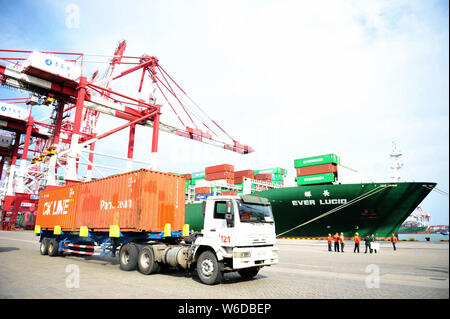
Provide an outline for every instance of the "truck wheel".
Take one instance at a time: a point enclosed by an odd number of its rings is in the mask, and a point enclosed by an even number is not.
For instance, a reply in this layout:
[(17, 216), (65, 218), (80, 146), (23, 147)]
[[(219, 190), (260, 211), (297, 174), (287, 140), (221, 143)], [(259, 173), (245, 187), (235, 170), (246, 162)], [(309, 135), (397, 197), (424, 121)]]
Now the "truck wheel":
[(48, 247), (48, 255), (54, 257), (52, 256), (57, 256), (58, 254), (59, 245), (58, 241), (54, 238), (53, 238), (49, 240)]
[(160, 265), (155, 259), (153, 248), (154, 247), (146, 245), (141, 248), (138, 257), (138, 262), (137, 260), (138, 268), (139, 272), (146, 275), (152, 274), (158, 272), (160, 268)]
[(253, 278), (254, 277), (258, 274), (260, 268), (258, 267), (254, 267), (250, 268), (247, 268), (239, 270), (238, 271), (239, 275), (244, 278), (249, 279)]
[(42, 255), (46, 255), (48, 254), (48, 250), (49, 238), (44, 238), (41, 240), (40, 247), (40, 254)]
[(205, 251), (201, 253), (197, 262), (197, 273), (200, 279), (204, 284), (213, 285), (218, 283), (222, 280), (223, 274), (219, 267), (219, 263), (214, 253), (210, 251)]
[(132, 243), (129, 243), (122, 246), (119, 253), (120, 269), (127, 271), (135, 270), (137, 268), (137, 264), (138, 254), (139, 253), (138, 249), (136, 245)]

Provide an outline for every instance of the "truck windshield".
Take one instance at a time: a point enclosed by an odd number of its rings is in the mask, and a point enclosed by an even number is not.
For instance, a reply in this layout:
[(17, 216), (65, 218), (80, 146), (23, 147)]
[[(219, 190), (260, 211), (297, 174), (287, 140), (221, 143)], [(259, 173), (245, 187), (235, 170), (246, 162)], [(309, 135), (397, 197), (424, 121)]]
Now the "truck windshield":
[(258, 223), (273, 223), (274, 221), (272, 213), (271, 206), (269, 205), (262, 205), (245, 203), (239, 200), (238, 202), (239, 214), (241, 222)]

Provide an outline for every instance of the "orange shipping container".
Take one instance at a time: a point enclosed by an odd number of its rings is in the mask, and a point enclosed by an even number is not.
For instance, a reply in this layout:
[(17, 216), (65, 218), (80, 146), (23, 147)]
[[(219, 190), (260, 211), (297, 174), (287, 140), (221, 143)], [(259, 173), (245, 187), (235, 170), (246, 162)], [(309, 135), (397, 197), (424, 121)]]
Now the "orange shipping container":
[(205, 173), (206, 175), (215, 173), (224, 172), (234, 172), (234, 166), (229, 164), (221, 164), (223, 165), (219, 165), (208, 167), (205, 168)]
[(244, 170), (242, 171), (236, 171), (234, 172), (234, 176), (235, 178), (242, 177), (246, 177), (253, 178), (254, 176), (254, 171), (252, 170)]
[(56, 225), (60, 226), (62, 231), (71, 231), (75, 230), (75, 220), (78, 194), (79, 184), (75, 184), (70, 186), (54, 188), (43, 190), (39, 193), (39, 198), (36, 221), (36, 225), (40, 226), (42, 230), (48, 229), (53, 230)]
[(211, 187), (197, 187), (195, 190), (195, 194), (207, 194), (211, 193)]
[(205, 180), (207, 181), (211, 181), (225, 179), (234, 179), (234, 172), (224, 171), (222, 172), (213, 173), (207, 174), (205, 176)]
[[(86, 183), (81, 183), (71, 187), (78, 187), (78, 198), (72, 219), (74, 223), (71, 230), (77, 230), (82, 226), (87, 226), (90, 231), (108, 231), (111, 225), (118, 225), (122, 231), (163, 231), (165, 224), (170, 223), (172, 230), (181, 230), (184, 224), (185, 206), (184, 200), (185, 192), (185, 179), (177, 175), (146, 170), (140, 170), (93, 181)], [(55, 192), (55, 198), (59, 189), (48, 191), (48, 193)], [(37, 225), (42, 226), (39, 222), (39, 207)], [(54, 224), (46, 227), (53, 228)]]

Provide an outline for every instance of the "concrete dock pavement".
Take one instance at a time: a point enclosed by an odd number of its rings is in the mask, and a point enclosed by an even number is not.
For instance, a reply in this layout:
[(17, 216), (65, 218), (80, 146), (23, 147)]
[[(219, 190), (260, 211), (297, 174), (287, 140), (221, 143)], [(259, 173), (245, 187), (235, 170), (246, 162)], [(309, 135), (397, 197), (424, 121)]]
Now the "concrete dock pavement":
[(259, 273), (254, 279), (244, 280), (236, 273), (226, 274), (222, 283), (214, 286), (205, 286), (195, 276), (189, 277), (184, 272), (170, 269), (158, 274), (145, 276), (136, 271), (126, 272), (119, 269), (118, 258), (93, 256), (83, 257), (66, 255), (62, 257), (40, 256), (38, 238), (30, 231), (18, 231), (14, 232), (0, 231), (0, 298), (102, 298), (111, 299), (143, 298), (184, 299), (188, 298), (203, 299), (241, 298), (246, 299), (367, 299), (371, 298), (390, 299), (449, 299), (449, 242), (399, 242), (397, 251), (393, 251), (391, 242), (380, 242), (380, 251), (376, 254), (364, 254), (364, 243), (361, 244), (360, 253), (353, 253), (353, 242), (347, 241), (343, 253), (328, 252), (326, 241), (316, 240), (312, 241), (300, 240), (278, 239), (279, 253), (279, 264), (261, 269)]

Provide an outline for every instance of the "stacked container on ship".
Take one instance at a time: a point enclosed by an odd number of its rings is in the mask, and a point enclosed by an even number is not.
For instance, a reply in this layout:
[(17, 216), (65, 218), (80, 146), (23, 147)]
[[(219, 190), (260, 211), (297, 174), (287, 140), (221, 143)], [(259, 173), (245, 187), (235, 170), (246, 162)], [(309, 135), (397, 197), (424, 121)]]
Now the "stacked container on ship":
[(337, 167), (340, 163), (339, 157), (334, 154), (328, 154), (324, 155), (299, 159), (294, 161), (294, 166), (296, 170), (297, 176), (297, 185), (301, 186), (306, 185), (326, 183), (331, 183), (337, 181)]

